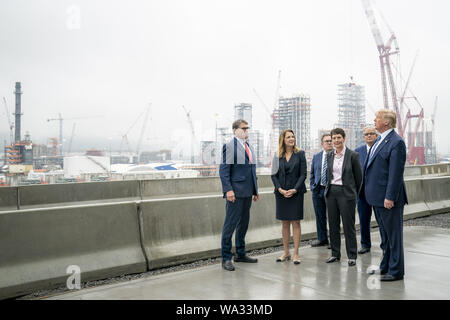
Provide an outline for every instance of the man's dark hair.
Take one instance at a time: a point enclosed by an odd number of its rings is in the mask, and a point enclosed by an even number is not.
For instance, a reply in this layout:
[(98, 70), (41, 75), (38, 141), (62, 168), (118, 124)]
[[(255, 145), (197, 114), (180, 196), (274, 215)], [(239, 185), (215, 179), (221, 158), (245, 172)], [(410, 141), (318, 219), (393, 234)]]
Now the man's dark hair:
[(345, 140), (345, 131), (341, 128), (336, 128), (332, 130), (331, 131), (331, 137), (333, 137), (333, 135), (337, 135), (340, 134)]
[(327, 136), (331, 136), (331, 134), (330, 133), (327, 133), (323, 134), (321, 138), (321, 142), (323, 142), (324, 138)]
[(248, 122), (242, 119), (237, 119), (239, 120), (234, 121), (232, 125), (232, 129), (238, 129), (240, 127), (241, 123), (247, 124), (248, 126)]

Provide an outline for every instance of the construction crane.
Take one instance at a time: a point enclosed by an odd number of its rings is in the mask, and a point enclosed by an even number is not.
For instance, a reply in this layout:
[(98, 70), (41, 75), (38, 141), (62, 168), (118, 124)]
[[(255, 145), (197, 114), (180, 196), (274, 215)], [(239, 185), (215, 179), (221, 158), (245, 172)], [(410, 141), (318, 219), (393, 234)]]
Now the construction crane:
[(275, 133), (276, 123), (276, 112), (278, 105), (279, 101), (281, 77), (281, 70), (278, 71), (277, 83), (275, 93), (275, 99), (274, 104), (272, 112), (268, 107), (255, 89), (253, 88), (254, 93), (270, 117), (271, 121), (271, 131), (269, 136), (268, 155), (269, 153), (268, 165), (270, 168), (272, 159), (274, 148), (276, 149), (277, 142), (277, 138)]
[(130, 154), (132, 153), (130, 147), (128, 139), (128, 135), (137, 123), (144, 113), (145, 111), (139, 114), (139, 115), (133, 123), (122, 137), (122, 138), (119, 150), (119, 154), (122, 155), (123, 147), (125, 145), (126, 145), (128, 153)]
[[(398, 98), (392, 72), (392, 68), (390, 58), (391, 55), (399, 54), (399, 49), (396, 36), (383, 16), (382, 17), (390, 33), (390, 39), (384, 44), (381, 34), (376, 21), (374, 13), (369, 0), (362, 0), (363, 7), (371, 29), (379, 54), (381, 73), (383, 95), (384, 107), (389, 110), (389, 103), (388, 99), (386, 75), (389, 81), (391, 96), (392, 108), (395, 112), (397, 116), (397, 127), (399, 135), (404, 139), (406, 138), (406, 130), (409, 125), (409, 130), (407, 139), (408, 143), (407, 163), (412, 164), (425, 164), (425, 149), (423, 145), (416, 145), (416, 139), (420, 134), (422, 139), (418, 139), (420, 144), (424, 144), (424, 110), (418, 99), (412, 93), (412, 97), (406, 97), (406, 91), (411, 92), (409, 85), (417, 57), (417, 53), (414, 60), (402, 94), (400, 98), (400, 108), (398, 102)], [(407, 106), (405, 99), (408, 98), (414, 99), (419, 106), (420, 110), (417, 114), (413, 114), (408, 107), (405, 117), (403, 116), (404, 106)], [(416, 124), (413, 131), (411, 122), (412, 118), (416, 118)], [(395, 46), (395, 50), (391, 51), (393, 43)], [(400, 70), (396, 70), (401, 77)], [(422, 132), (418, 131), (422, 125)]]
[(14, 142), (14, 125), (11, 121), (11, 119), (9, 111), (7, 104), (6, 98), (4, 96), (3, 99), (5, 108), (6, 116), (7, 116), (8, 124), (10, 132), (10, 144), (12, 145)]
[(191, 144), (191, 161), (192, 165), (195, 161), (194, 152), (194, 143), (196, 140), (195, 132), (194, 127), (191, 116), (191, 111), (186, 109), (184, 105), (182, 106), (186, 114), (187, 118), (191, 131), (191, 135), (192, 139)]
[[(388, 41), (384, 43), (381, 33), (376, 20), (374, 12), (371, 5), (370, 0), (362, 0), (363, 7), (371, 29), (379, 54), (379, 59), (381, 72), (381, 76), (383, 96), (384, 108), (389, 109), (388, 89), (387, 80), (386, 78), (388, 78), (393, 108), (397, 115), (397, 126), (400, 136), (403, 137), (404, 131), (402, 125), (402, 121), (401, 114), (399, 109), (397, 95), (391, 66), (390, 57), (392, 55), (398, 54), (400, 52), (396, 36), (389, 27), (391, 35)], [(393, 42), (395, 46), (395, 50), (391, 51)]]
[(139, 155), (140, 149), (142, 142), (143, 137), (146, 129), (147, 123), (148, 118), (150, 113), (151, 103), (149, 103), (149, 105), (146, 111), (145, 116), (139, 138), (136, 150), (136, 154), (139, 160)]
[(82, 117), (66, 118), (62, 118), (62, 116), (60, 112), (58, 115), (58, 118), (51, 118), (47, 119), (47, 122), (54, 121), (59, 121), (59, 155), (62, 156), (63, 154), (63, 121), (71, 120), (86, 119), (99, 118), (103, 116), (96, 116)]

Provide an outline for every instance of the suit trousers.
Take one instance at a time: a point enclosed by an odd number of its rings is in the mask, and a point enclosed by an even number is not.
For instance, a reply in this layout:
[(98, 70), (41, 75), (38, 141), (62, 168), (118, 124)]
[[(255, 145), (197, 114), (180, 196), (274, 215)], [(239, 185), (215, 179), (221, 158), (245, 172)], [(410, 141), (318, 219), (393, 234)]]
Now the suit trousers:
[(361, 242), (361, 246), (364, 248), (371, 248), (371, 243), (370, 228), (372, 212), (372, 206), (367, 203), (364, 196), (363, 196), (358, 199), (357, 205), (360, 224)]
[(318, 185), (312, 192), (312, 199), (316, 218), (316, 222), (317, 236), (319, 241), (324, 242), (328, 242), (327, 225), (327, 217), (326, 212), (327, 208), (324, 194), (325, 188)]
[(222, 238), (221, 242), (222, 252), (222, 257), (223, 261), (231, 260), (232, 256), (232, 236), (235, 231), (235, 238), (236, 254), (239, 256), (246, 256), (245, 245), (245, 238), (249, 223), (250, 210), (252, 202), (252, 197), (247, 197), (245, 198), (236, 198), (235, 203), (226, 200), (226, 215), (222, 232)]
[(395, 207), (389, 210), (383, 207), (374, 207), (375, 214), (378, 218), (379, 227), (381, 238), (381, 244), (380, 246), (383, 251), (383, 256), (379, 269), (395, 277), (400, 278), (404, 277), (404, 259), (403, 236), (403, 214), (404, 206), (400, 207)]
[(357, 245), (355, 223), (355, 217), (356, 199), (349, 199), (344, 196), (344, 187), (337, 185), (331, 185), (326, 198), (328, 212), (328, 216), (330, 235), (330, 243), (332, 252), (332, 256), (339, 258), (341, 257), (340, 249), (341, 245), (340, 228), (341, 216), (344, 231), (346, 250), (348, 259), (357, 259)]

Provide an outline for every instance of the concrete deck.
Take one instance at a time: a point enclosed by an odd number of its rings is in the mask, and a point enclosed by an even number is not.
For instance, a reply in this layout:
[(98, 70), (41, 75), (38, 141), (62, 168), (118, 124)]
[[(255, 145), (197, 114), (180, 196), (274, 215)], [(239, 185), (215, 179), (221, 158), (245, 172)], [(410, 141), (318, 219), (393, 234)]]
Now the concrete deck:
[(188, 300), (233, 299), (255, 300), (262, 299), (274, 300), (287, 299), (351, 299), (430, 299), (435, 300), (450, 299), (450, 230), (430, 227), (404, 227), (405, 263), (405, 280), (380, 284), (378, 277), (366, 274), (367, 268), (378, 265), (381, 258), (380, 239), (377, 229), (372, 232), (372, 251), (358, 257), (357, 267), (348, 267), (344, 244), (342, 240), (342, 260), (338, 263), (328, 264), (324, 263), (331, 252), (326, 247), (314, 248), (310, 247), (302, 248), (300, 252), (302, 263), (295, 266), (292, 261), (281, 263), (274, 262), (281, 252), (258, 256), (259, 262), (255, 264), (235, 263), (236, 271), (230, 272), (222, 270), (220, 264), (213, 265), (185, 271), (170, 273), (122, 283), (86, 289), (51, 297), (47, 299), (80, 299), (84, 300), (97, 299), (184, 299)]

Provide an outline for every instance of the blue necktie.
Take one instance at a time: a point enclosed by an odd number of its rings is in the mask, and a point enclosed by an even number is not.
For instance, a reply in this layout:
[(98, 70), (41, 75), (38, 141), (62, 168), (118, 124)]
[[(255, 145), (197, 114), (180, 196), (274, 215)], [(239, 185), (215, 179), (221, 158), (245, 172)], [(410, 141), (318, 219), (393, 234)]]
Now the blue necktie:
[(375, 149), (377, 145), (381, 139), (381, 135), (380, 137), (379, 135), (371, 149), (370, 150), (369, 160), (368, 163), (370, 162), (375, 152)]
[(322, 168), (321, 177), (321, 185), (326, 186), (327, 180), (327, 158), (325, 155), (324, 163)]

